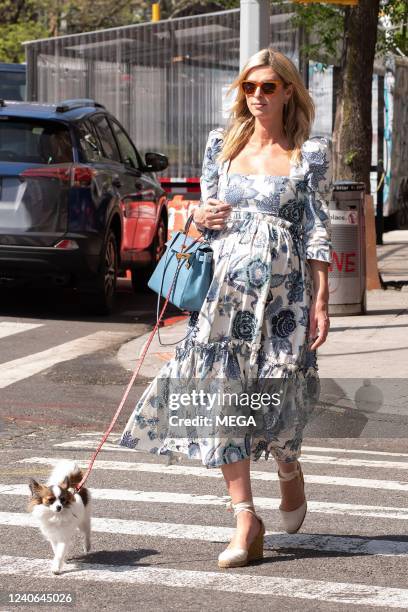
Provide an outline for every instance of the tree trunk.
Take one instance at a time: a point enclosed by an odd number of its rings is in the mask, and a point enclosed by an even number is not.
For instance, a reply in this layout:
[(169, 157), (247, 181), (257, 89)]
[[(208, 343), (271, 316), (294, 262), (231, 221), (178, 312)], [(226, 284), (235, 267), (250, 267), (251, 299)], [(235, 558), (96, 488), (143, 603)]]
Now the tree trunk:
[(371, 110), (372, 98), (372, 82), (374, 59), (377, 36), (377, 29), (379, 6), (380, 0), (360, 0), (358, 6), (346, 8), (342, 59), (337, 100), (333, 142), (334, 159), (333, 168), (334, 179), (352, 180), (366, 183), (366, 191), (370, 194), (370, 178), (372, 135)]

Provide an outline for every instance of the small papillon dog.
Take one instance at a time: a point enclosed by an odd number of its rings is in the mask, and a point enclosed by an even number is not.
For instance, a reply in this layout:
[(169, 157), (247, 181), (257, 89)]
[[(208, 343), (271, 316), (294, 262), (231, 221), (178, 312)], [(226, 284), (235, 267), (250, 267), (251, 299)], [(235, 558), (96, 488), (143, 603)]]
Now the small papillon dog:
[(79, 529), (84, 535), (84, 553), (89, 552), (91, 535), (90, 504), (90, 495), (89, 490), (83, 487), (77, 493), (74, 488), (81, 480), (83, 475), (77, 464), (71, 461), (63, 460), (58, 462), (45, 485), (30, 478), (29, 486), (32, 495), (27, 509), (38, 519), (41, 532), (51, 544), (54, 554), (52, 565), (52, 572), (57, 575), (61, 572), (68, 550), (68, 546), (73, 540), (76, 530)]

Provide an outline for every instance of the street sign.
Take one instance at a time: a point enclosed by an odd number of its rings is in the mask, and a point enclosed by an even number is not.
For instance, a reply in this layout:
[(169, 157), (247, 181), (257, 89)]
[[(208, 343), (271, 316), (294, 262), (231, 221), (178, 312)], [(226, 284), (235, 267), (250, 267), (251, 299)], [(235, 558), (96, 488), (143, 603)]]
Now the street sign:
[(296, 3), (305, 3), (303, 4), (310, 3), (333, 4), (348, 5), (358, 5), (359, 0), (295, 0)]

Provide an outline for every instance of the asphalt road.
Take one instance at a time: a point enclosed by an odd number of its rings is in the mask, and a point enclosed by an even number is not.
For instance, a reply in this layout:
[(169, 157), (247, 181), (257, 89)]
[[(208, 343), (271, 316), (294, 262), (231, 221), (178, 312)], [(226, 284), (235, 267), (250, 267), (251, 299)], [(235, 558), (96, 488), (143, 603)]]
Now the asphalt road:
[(304, 441), (302, 458), (309, 509), (302, 530), (294, 536), (283, 533), (278, 520), (279, 490), (274, 460), (253, 464), (253, 489), (255, 503), (267, 526), (265, 560), (241, 569), (219, 570), (215, 559), (233, 534), (234, 519), (225, 509), (226, 493), (219, 470), (207, 470), (198, 463), (186, 460), (169, 466), (155, 458), (116, 447), (118, 434), (147, 380), (137, 380), (122, 418), (99, 458), (88, 482), (93, 496), (93, 536), (91, 553), (83, 555), (79, 536), (72, 546), (70, 562), (61, 576), (53, 576), (49, 569), (51, 549), (26, 511), (29, 476), (45, 479), (57, 458), (72, 458), (85, 465), (119, 401), (131, 374), (121, 366), (115, 356), (122, 345), (151, 329), (155, 296), (134, 296), (124, 282), (115, 314), (103, 319), (82, 316), (72, 294), (2, 297), (0, 309), (0, 340), (2, 348), (0, 368), (0, 500), (0, 580), (2, 595), (0, 610), (37, 609), (39, 606), (10, 604), (9, 593), (71, 593), (76, 601), (70, 606), (63, 604), (41, 605), (45, 609), (112, 610), (269, 610), (336, 611), (408, 609), (407, 553), (408, 450), (405, 438), (347, 438), (307, 437)]
[[(106, 317), (84, 316), (74, 293), (70, 291), (54, 292), (39, 291), (30, 295), (23, 292), (0, 292), (0, 332), (1, 352), (0, 375), (0, 435), (3, 440), (10, 435), (24, 436), (45, 431), (56, 431), (62, 438), (73, 431), (85, 431), (105, 428), (133, 372), (125, 370), (116, 358), (118, 350), (126, 343), (151, 330), (155, 320), (156, 300), (154, 293), (133, 294), (128, 280), (120, 278), (117, 305), (114, 314)], [(139, 377), (129, 396), (129, 410), (147, 380)], [(165, 316), (181, 313), (170, 305)]]

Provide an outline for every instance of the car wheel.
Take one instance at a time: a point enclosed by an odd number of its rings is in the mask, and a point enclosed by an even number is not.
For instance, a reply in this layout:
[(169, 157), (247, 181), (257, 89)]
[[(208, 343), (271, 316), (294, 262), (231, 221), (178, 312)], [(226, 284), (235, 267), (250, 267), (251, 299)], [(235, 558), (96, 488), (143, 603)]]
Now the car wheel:
[(85, 293), (87, 310), (91, 310), (95, 314), (99, 314), (103, 315), (110, 314), (113, 310), (115, 302), (116, 284), (118, 269), (118, 250), (115, 236), (112, 230), (108, 235), (102, 255), (101, 268), (95, 290), (86, 294)]
[(167, 228), (163, 218), (161, 216), (154, 239), (150, 248), (151, 262), (147, 267), (132, 269), (131, 274), (132, 288), (137, 293), (150, 291), (147, 284), (157, 264), (165, 251), (165, 245), (167, 238)]

